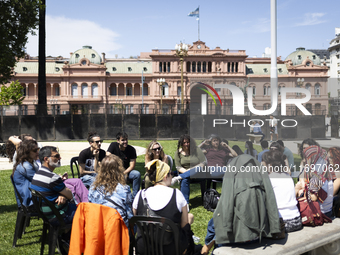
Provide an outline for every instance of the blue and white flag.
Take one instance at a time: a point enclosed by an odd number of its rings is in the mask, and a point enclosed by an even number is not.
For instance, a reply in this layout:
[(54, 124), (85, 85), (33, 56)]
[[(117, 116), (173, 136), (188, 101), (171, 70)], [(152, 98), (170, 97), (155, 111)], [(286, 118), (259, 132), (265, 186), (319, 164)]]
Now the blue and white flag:
[(188, 16), (193, 17), (198, 17), (199, 19), (199, 6), (196, 10), (189, 13)]

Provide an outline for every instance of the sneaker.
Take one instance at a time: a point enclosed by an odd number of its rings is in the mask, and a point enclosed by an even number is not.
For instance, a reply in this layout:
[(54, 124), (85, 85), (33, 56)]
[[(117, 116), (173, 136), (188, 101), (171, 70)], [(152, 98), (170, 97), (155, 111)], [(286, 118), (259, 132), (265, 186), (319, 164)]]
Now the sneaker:
[(173, 177), (171, 181), (171, 186), (176, 185), (174, 184), (179, 184), (181, 179), (183, 179), (179, 176), (175, 176), (177, 177)]
[(200, 238), (194, 235), (192, 237), (195, 244), (198, 244), (200, 242)]

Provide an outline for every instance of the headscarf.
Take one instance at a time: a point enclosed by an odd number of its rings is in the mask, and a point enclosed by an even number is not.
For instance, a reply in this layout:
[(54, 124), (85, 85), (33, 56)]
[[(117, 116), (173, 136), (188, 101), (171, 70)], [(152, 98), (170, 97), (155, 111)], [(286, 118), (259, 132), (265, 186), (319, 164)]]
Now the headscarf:
[(149, 170), (152, 165), (156, 164), (156, 180), (151, 182), (154, 184), (163, 181), (163, 178), (169, 173), (170, 169), (169, 165), (160, 160), (156, 159), (147, 163), (145, 167)]
[(310, 164), (306, 170), (305, 168), (305, 179), (310, 180), (307, 183), (307, 191), (308, 199), (311, 200), (310, 194), (318, 194), (318, 192), (326, 181), (331, 181), (331, 176), (328, 170), (328, 159), (326, 150), (325, 150), (320, 147), (316, 145), (313, 145), (308, 147), (303, 150), (303, 155), (306, 160), (310, 160)]

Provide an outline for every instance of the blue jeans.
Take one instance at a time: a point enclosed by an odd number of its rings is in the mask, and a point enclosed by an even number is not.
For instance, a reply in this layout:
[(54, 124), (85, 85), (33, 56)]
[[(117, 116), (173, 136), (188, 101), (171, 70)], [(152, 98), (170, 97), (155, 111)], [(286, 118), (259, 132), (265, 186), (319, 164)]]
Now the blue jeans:
[(178, 175), (182, 178), (181, 185), (181, 192), (183, 193), (184, 197), (188, 204), (189, 204), (190, 188), (190, 178), (194, 178), (199, 176), (197, 175), (203, 174), (195, 169), (197, 168), (195, 167), (189, 169), (184, 173)]
[(255, 132), (252, 134), (257, 135), (262, 135), (262, 137), (260, 141), (260, 142), (264, 140), (265, 134), (262, 133), (264, 132), (256, 132), (255, 134)]
[(136, 170), (131, 170), (133, 171), (130, 171), (127, 178), (130, 183), (132, 182), (133, 192), (133, 198), (135, 197), (140, 188), (141, 181), (141, 177), (140, 172)]
[(86, 187), (90, 187), (95, 180), (97, 174), (95, 173), (91, 174), (87, 174), (83, 176), (80, 178), (83, 183)]
[(207, 230), (207, 234), (205, 238), (205, 244), (208, 245), (213, 241), (215, 240), (215, 232), (213, 218), (211, 218), (208, 223)]

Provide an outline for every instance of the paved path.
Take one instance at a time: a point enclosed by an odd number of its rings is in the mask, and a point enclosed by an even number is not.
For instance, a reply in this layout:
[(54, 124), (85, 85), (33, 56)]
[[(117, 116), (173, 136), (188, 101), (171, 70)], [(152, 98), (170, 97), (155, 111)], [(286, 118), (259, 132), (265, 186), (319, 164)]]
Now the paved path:
[[(72, 157), (78, 156), (80, 151), (84, 149), (89, 147), (89, 143), (87, 142), (39, 142), (42, 146), (51, 145), (49, 146), (54, 146), (58, 148), (62, 158), (61, 160), (61, 164), (64, 165), (69, 165)], [(0, 170), (5, 170), (12, 169), (13, 165), (12, 165), (7, 158), (0, 158)], [(137, 155), (137, 156), (145, 154), (145, 148), (137, 146), (132, 146), (136, 149)], [(111, 143), (103, 143), (101, 147), (102, 149), (106, 151)]]

